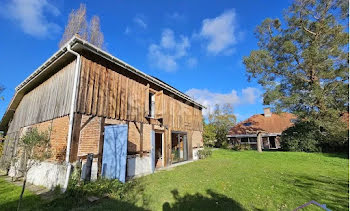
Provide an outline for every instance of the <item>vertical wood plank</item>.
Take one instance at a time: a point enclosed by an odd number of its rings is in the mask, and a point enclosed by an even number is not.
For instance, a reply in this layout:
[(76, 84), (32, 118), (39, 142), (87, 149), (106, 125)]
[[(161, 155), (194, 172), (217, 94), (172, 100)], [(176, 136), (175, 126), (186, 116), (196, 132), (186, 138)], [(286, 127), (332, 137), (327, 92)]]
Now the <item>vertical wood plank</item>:
[(97, 111), (99, 95), (100, 85), (99, 87), (99, 82), (101, 75), (100, 73), (98, 64), (95, 63), (94, 68), (94, 83), (93, 90), (92, 109), (91, 114), (93, 115), (97, 115)]

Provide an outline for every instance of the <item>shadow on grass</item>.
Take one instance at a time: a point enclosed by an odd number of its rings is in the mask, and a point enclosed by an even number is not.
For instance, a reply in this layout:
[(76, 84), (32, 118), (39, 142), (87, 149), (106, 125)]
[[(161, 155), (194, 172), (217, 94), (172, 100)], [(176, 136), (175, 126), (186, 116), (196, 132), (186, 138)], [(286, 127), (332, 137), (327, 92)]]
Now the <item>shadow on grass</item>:
[(334, 157), (346, 159), (349, 159), (349, 154), (343, 153), (322, 153), (323, 156), (330, 157)]
[(185, 196), (180, 197), (178, 190), (174, 189), (176, 190), (171, 191), (175, 200), (175, 202), (171, 204), (167, 202), (163, 204), (163, 211), (182, 210), (235, 210), (239, 211), (241, 210), (245, 210), (240, 204), (231, 198), (229, 198), (226, 196), (215, 192), (209, 189), (208, 188), (207, 193), (210, 197), (205, 196), (199, 193), (193, 194), (194, 195), (188, 194), (183, 195)]
[(331, 177), (320, 176), (316, 177), (312, 177), (305, 175), (289, 175), (285, 177), (286, 182), (294, 185), (287, 191), (291, 193), (296, 193), (306, 200), (300, 204), (308, 202), (314, 200), (322, 204), (326, 204), (329, 209), (334, 210), (348, 210), (349, 206), (349, 185), (348, 178), (344, 178), (343, 180), (335, 179)]
[[(31, 196), (24, 196), (21, 203), (21, 207), (20, 210), (40, 210), (41, 205), (42, 207), (42, 202), (38, 196), (34, 195), (29, 195)], [(17, 210), (18, 202), (19, 194), (17, 199), (10, 201), (6, 201), (6, 203), (0, 203), (0, 210), (4, 210), (8, 211)]]

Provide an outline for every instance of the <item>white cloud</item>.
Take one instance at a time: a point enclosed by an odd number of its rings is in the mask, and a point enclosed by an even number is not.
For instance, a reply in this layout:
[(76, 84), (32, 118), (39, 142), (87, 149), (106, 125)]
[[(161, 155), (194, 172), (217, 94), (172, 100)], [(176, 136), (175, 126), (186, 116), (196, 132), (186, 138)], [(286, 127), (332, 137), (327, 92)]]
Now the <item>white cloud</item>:
[(134, 23), (135, 23), (144, 29), (148, 28), (147, 27), (147, 25), (144, 20), (140, 17), (136, 17), (133, 19)]
[(48, 16), (57, 16), (61, 13), (56, 7), (45, 0), (12, 0), (4, 6), (0, 6), (0, 11), (1, 15), (7, 18), (15, 21), (21, 28), (24, 32), (35, 37), (42, 38), (50, 36), (60, 31), (60, 27), (56, 24), (48, 20)]
[(150, 60), (155, 67), (162, 70), (169, 71), (174, 71), (177, 69), (179, 60), (187, 55), (187, 51), (190, 46), (189, 38), (181, 35), (177, 41), (175, 38), (174, 32), (170, 29), (164, 29), (161, 36), (160, 43), (158, 44), (152, 44), (149, 46), (148, 55)]
[(203, 115), (206, 116), (211, 112), (212, 112), (215, 107), (216, 104), (221, 105), (226, 104), (230, 104), (235, 107), (235, 106), (251, 104), (256, 104), (260, 97), (260, 91), (256, 88), (252, 87), (248, 87), (248, 88), (243, 89), (239, 92), (235, 91), (237, 90), (232, 90), (231, 92), (227, 93), (222, 93), (212, 92), (207, 89), (194, 89), (194, 88), (187, 91), (186, 90), (186, 94), (193, 98), (198, 102), (208, 108), (203, 110)]
[(210, 54), (216, 55), (220, 53), (224, 53), (226, 55), (230, 54), (234, 51), (233, 46), (237, 41), (236, 30), (236, 14), (234, 10), (230, 10), (223, 13), (219, 16), (212, 19), (207, 19), (203, 20), (202, 25), (201, 31), (197, 36), (207, 40), (206, 49)]

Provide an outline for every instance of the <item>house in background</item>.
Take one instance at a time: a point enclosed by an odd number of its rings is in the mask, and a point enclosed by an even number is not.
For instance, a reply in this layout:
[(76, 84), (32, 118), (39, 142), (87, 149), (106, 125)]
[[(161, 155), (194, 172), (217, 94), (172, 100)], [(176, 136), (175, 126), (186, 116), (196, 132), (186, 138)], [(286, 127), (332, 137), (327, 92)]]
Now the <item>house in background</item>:
[(78, 37), (74, 37), (16, 88), (16, 92), (9, 105), (0, 123), (0, 130), (5, 131), (6, 137), (0, 166), (7, 169), (11, 176), (18, 174), (15, 164), (9, 162), (18, 150), (18, 142), (25, 132), (32, 127), (36, 127), (40, 130), (46, 130), (50, 128), (50, 136), (52, 157), (29, 170), (27, 181), (36, 185), (41, 185), (51, 188), (56, 186), (67, 187), (72, 162), (80, 160), (85, 161), (88, 155), (93, 157), (91, 178), (103, 177), (125, 181), (126, 177), (132, 177), (152, 173), (156, 168), (160, 168), (184, 161), (197, 159), (197, 151), (203, 146), (202, 133), (202, 106), (185, 94), (156, 78), (148, 75)]
[(257, 114), (252, 116), (246, 120), (239, 123), (235, 126), (230, 129), (227, 136), (230, 144), (235, 145), (249, 145), (256, 150), (257, 146), (257, 138), (259, 132), (262, 136), (262, 149), (277, 149), (281, 148), (280, 143), (280, 137), (283, 131), (292, 126), (296, 121), (296, 116), (290, 113), (281, 113), (277, 114), (271, 112), (270, 108), (265, 108), (263, 114)]

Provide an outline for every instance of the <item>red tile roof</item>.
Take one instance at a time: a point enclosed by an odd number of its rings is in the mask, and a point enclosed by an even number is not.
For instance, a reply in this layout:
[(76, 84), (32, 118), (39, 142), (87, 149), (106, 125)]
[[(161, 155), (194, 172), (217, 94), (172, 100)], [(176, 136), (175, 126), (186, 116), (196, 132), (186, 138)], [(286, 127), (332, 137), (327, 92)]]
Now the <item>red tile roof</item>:
[(260, 114), (254, 115), (246, 120), (239, 123), (235, 126), (231, 128), (228, 134), (230, 135), (251, 134), (255, 134), (259, 131), (267, 133), (281, 133), (285, 130), (293, 125), (294, 124), (290, 121), (297, 118), (294, 114), (288, 113), (282, 113), (278, 114), (272, 113), (270, 117), (265, 117), (264, 114)]

